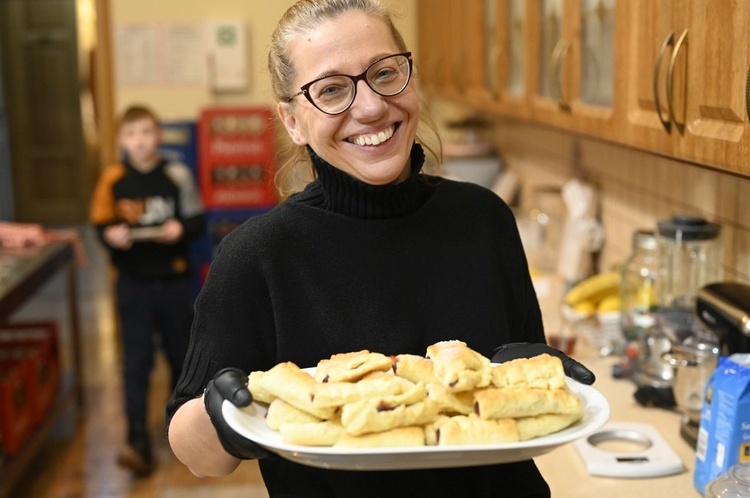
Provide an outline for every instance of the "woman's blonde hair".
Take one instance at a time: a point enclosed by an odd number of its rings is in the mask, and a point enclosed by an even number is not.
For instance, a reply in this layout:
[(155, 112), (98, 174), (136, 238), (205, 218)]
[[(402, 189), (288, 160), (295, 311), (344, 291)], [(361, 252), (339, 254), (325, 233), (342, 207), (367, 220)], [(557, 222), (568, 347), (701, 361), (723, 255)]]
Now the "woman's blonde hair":
[[(406, 45), (400, 33), (393, 23), (389, 10), (381, 0), (299, 0), (285, 12), (272, 35), (268, 57), (268, 65), (274, 97), (279, 102), (285, 101), (298, 91), (292, 85), (296, 77), (295, 69), (291, 61), (290, 48), (293, 42), (313, 30), (325, 21), (333, 19), (351, 10), (358, 10), (371, 17), (382, 21), (389, 29), (400, 51), (407, 51)], [(285, 140), (279, 150), (279, 165), (276, 177), (276, 184), (282, 196), (301, 190), (315, 175), (306, 147), (294, 144), (289, 140)], [(440, 164), (440, 141), (436, 125), (427, 111), (424, 102), (420, 98), (420, 122), (417, 132), (417, 141), (421, 143), (436, 164)], [(423, 135), (431, 139), (428, 144), (422, 139)]]

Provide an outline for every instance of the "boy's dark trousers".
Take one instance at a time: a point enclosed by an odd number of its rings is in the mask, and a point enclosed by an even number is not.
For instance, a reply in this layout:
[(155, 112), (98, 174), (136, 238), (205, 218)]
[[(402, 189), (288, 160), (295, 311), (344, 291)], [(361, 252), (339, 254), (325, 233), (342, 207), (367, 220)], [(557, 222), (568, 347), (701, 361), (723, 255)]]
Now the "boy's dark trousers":
[(179, 377), (188, 346), (193, 313), (192, 283), (189, 277), (153, 282), (120, 275), (116, 287), (123, 351), (125, 405), (128, 425), (128, 440), (130, 444), (148, 444), (147, 423), (147, 404), (150, 375), (158, 347), (155, 338), (161, 338), (160, 345), (170, 365), (172, 388)]

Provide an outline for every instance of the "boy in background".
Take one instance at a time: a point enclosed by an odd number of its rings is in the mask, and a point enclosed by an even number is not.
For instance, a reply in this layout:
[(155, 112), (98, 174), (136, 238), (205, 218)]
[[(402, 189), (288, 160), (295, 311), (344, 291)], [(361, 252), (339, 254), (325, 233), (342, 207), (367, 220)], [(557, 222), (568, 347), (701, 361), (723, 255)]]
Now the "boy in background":
[(159, 333), (160, 343), (170, 366), (172, 385), (178, 380), (187, 349), (193, 313), (193, 301), (189, 255), (189, 242), (201, 234), (205, 227), (204, 210), (191, 172), (185, 165), (164, 160), (157, 151), (162, 135), (157, 115), (146, 107), (134, 106), (123, 112), (118, 124), (118, 143), (124, 153), (122, 162), (109, 166), (102, 172), (93, 195), (90, 218), (101, 240), (110, 253), (111, 262), (117, 272), (116, 299), (119, 316), (123, 351), (125, 406), (128, 432), (127, 441), (118, 455), (118, 462), (139, 475), (150, 474), (153, 464), (151, 447), (147, 429), (147, 404), (149, 381), (156, 351), (154, 331)]

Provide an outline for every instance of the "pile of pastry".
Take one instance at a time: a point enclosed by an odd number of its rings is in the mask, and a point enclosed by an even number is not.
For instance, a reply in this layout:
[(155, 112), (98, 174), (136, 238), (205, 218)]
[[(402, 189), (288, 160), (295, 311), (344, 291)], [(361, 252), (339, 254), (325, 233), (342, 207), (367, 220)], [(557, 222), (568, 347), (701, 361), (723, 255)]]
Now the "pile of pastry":
[(546, 354), (528, 359), (519, 359), (496, 365), (461, 341), (444, 341), (428, 346), (425, 356), (404, 354), (392, 356), (366, 351), (337, 354), (318, 363), (313, 376), (291, 362), (280, 363), (269, 370), (251, 372), (247, 384), (255, 401), (267, 405), (266, 423), (270, 429), (280, 432), (283, 441), (290, 444), (346, 448), (503, 443), (522, 441), (559, 431), (579, 421), (583, 412), (580, 400), (568, 389), (560, 359)]

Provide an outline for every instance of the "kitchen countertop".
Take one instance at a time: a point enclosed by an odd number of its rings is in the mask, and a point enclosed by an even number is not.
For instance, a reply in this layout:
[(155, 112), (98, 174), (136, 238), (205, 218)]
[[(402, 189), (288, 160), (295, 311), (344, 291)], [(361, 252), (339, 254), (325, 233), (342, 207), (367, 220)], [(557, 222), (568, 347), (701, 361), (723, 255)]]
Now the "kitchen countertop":
[(594, 387), (606, 397), (611, 407), (610, 422), (634, 422), (651, 424), (682, 460), (684, 471), (675, 475), (653, 478), (615, 478), (590, 476), (572, 442), (534, 459), (538, 467), (550, 486), (553, 498), (580, 497), (583, 489), (586, 496), (604, 496), (608, 498), (633, 497), (643, 498), (668, 496), (698, 498), (702, 496), (693, 485), (693, 471), (695, 467), (695, 451), (680, 435), (680, 415), (676, 412), (658, 408), (647, 408), (639, 405), (633, 396), (636, 387), (630, 380), (614, 379), (611, 375), (612, 366), (619, 360), (614, 357), (599, 357), (594, 351), (579, 343), (573, 356), (593, 371), (597, 377)]

